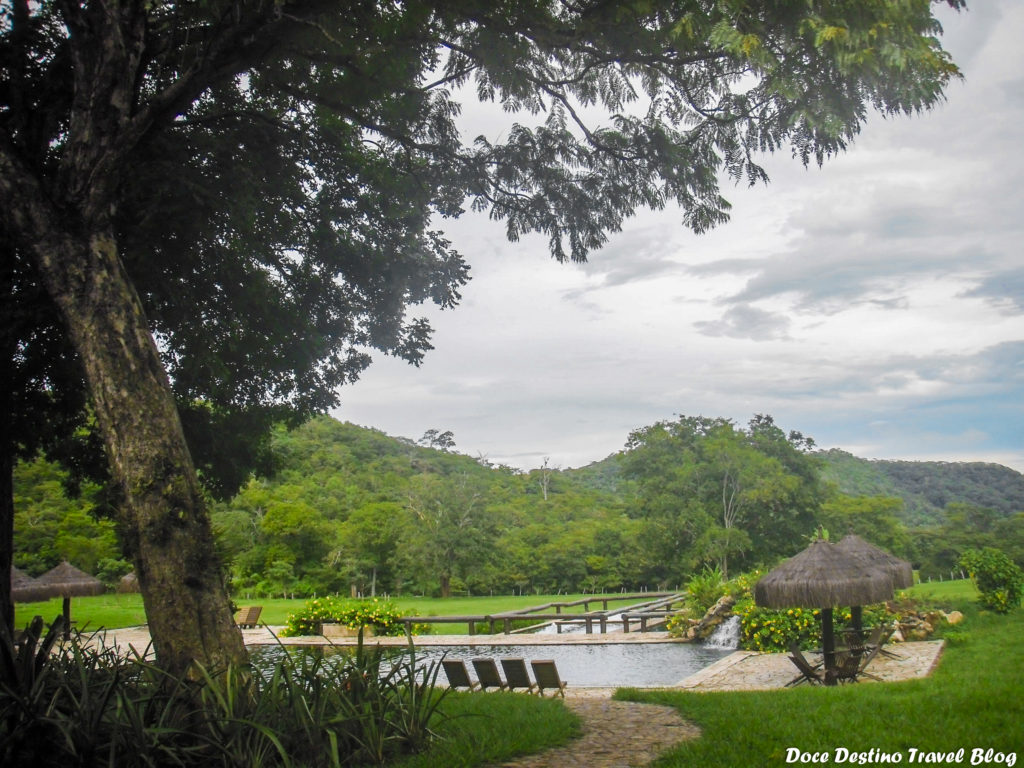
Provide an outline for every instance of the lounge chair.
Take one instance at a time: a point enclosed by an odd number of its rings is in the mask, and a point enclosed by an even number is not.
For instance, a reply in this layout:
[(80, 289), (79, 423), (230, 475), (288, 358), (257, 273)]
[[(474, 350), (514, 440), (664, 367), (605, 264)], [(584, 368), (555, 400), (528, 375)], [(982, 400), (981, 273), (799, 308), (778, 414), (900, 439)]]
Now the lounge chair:
[(249, 606), (240, 608), (236, 616), (236, 623), (240, 628), (247, 629), (257, 628), (262, 609), (262, 606)]
[(467, 668), (462, 660), (448, 659), (442, 659), (442, 665), (451, 689), (468, 688), (471, 692), (481, 685), (470, 679)]
[(525, 660), (521, 658), (502, 658), (501, 664), (504, 671), (507, 685), (510, 691), (520, 688), (525, 688), (531, 694), (537, 686), (531, 681), (526, 665)]
[(506, 686), (504, 682), (501, 678), (495, 661), (491, 658), (479, 658), (471, 660), (476, 673), (481, 690), (485, 690), (489, 687), (495, 687), (500, 690), (504, 690)]
[(901, 658), (898, 654), (892, 653), (885, 649), (885, 645), (891, 637), (895, 630), (892, 625), (883, 623), (875, 626), (868, 637), (859, 648), (865, 656), (865, 660), (862, 665), (861, 670), (872, 659), (879, 653), (890, 658)]
[(885, 648), (885, 647), (897, 629), (894, 623), (880, 625), (882, 631), (874, 644), (878, 645), (880, 653), (884, 656), (894, 659), (900, 659), (904, 657)]
[[(860, 645), (861, 647), (868, 648), (872, 646), (877, 645), (881, 642), (882, 636), (886, 629), (886, 625), (882, 624), (879, 624), (872, 628), (870, 632)], [(859, 644), (852, 644), (851, 647), (855, 647)]]
[(818, 671), (816, 667), (811, 665), (802, 654), (798, 644), (794, 643), (790, 648), (790, 654), (789, 658), (798, 669), (801, 674), (787, 683), (785, 687), (790, 687), (806, 682), (813, 684), (823, 685), (825, 681), (824, 675)]
[(564, 698), (565, 695), (566, 683), (561, 680), (554, 660), (532, 660), (531, 664), (539, 693), (542, 697), (545, 689), (550, 689), (554, 690)]
[(831, 670), (826, 670), (826, 680), (832, 680), (840, 684), (857, 682), (857, 680), (863, 656), (861, 648), (854, 648), (847, 652), (843, 652), (837, 653), (837, 660), (836, 667)]
[(866, 647), (865, 652), (860, 655), (856, 676), (859, 677), (867, 677), (877, 681), (882, 679), (866, 671), (866, 668), (876, 656), (884, 650), (881, 643), (876, 644)]

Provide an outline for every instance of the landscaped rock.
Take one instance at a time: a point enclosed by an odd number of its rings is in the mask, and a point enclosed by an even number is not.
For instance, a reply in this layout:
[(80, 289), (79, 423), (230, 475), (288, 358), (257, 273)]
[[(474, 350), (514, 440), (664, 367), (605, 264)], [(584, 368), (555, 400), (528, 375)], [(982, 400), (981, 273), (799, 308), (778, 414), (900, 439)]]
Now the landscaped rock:
[(704, 617), (691, 626), (687, 631), (684, 640), (689, 641), (695, 641), (704, 640), (714, 632), (715, 628), (727, 618), (732, 615), (732, 609), (736, 599), (729, 595), (725, 595), (716, 602), (706, 613)]
[(891, 639), (895, 641), (910, 640), (927, 640), (934, 632), (936, 627), (948, 621), (947, 615), (940, 611), (931, 611), (920, 613), (916, 611), (903, 609), (899, 614), (897, 631)]
[(955, 625), (961, 623), (964, 619), (964, 615), (959, 611), (955, 610), (945, 615), (945, 619), (947, 623), (951, 625)]

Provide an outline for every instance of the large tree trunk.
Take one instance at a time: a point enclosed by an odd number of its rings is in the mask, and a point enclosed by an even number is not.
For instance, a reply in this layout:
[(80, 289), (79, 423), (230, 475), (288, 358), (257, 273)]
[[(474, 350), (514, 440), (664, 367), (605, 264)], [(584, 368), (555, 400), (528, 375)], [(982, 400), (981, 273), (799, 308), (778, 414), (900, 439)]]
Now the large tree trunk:
[[(14, 606), (11, 593), (11, 568), (13, 564), (13, 518), (14, 514), (13, 497), (13, 457), (7, 435), (0, 435), (0, 619), (9, 631), (14, 631)], [(8, 414), (4, 413), (0, 417), (6, 419)], [(6, 425), (0, 431), (5, 431)]]
[(111, 471), (124, 492), (120, 520), (127, 547), (136, 569), (158, 662), (175, 673), (185, 673), (194, 660), (216, 669), (245, 660), (245, 648), (234, 620), (220, 564), (216, 556), (210, 523), (168, 381), (140, 301), (119, 260), (115, 240), (110, 232), (64, 232), (37, 243), (34, 249), (49, 292), (62, 311), (85, 371), (98, 421), (104, 435)]
[[(9, 371), (0, 376), (0, 619), (12, 632), (14, 627), (14, 606), (11, 591), (11, 568), (13, 564), (13, 519), (14, 513), (13, 490), (14, 445), (13, 424), (14, 399), (12, 374), (16, 349), (15, 334), (10, 332), (11, 323), (9, 315), (4, 315), (10, 327), (0, 330), (0, 360), (5, 367), (10, 366)], [(3, 283), (0, 287), (0, 300), (13, 304), (14, 298), (7, 282), (8, 275), (4, 269)], [(8, 258), (8, 254), (4, 252), (3, 257)]]
[[(126, 545), (135, 565), (158, 662), (173, 673), (186, 673), (194, 660), (215, 669), (246, 659), (241, 633), (236, 626), (214, 546), (210, 524), (167, 377), (138, 296), (121, 264), (111, 222), (120, 177), (129, 172), (129, 156), (155, 119), (154, 108), (137, 110), (145, 51), (148, 2), (132, 2), (61, 6), (69, 32), (67, 47), (74, 86), (58, 169), (47, 169), (25, 154), (25, 138), (0, 134), (0, 196), (10, 232), (35, 259), (46, 289), (59, 309), (83, 366), (95, 413), (104, 438), (111, 472), (125, 496), (119, 514)], [(184, 80), (161, 96), (159, 109), (172, 114), (175, 99), (195, 97), (203, 83)]]

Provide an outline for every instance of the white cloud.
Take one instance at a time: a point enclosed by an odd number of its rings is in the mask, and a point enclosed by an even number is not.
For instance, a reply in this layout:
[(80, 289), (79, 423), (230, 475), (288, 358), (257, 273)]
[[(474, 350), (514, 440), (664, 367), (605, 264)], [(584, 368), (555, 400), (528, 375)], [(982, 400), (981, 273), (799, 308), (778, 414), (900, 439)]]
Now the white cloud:
[[(435, 325), (434, 349), (420, 369), (378, 359), (358, 384), (343, 391), (338, 417), (414, 438), (430, 428), (453, 429), (459, 450), (524, 467), (538, 466), (546, 455), (558, 466), (578, 466), (621, 449), (630, 430), (677, 414), (723, 416), (744, 422), (756, 413), (771, 413), (785, 429), (798, 429), (824, 445), (871, 457), (999, 461), (1024, 471), (1024, 272), (1022, 268), (1024, 155), (1019, 150), (1024, 114), (1024, 48), (1017, 43), (1024, 26), (1024, 5), (1003, 0), (977, 4), (964, 14), (945, 13), (946, 42), (966, 76), (948, 89), (948, 102), (925, 115), (884, 120), (873, 115), (851, 150), (817, 170), (782, 156), (766, 159), (771, 185), (725, 190), (734, 207), (732, 222), (700, 238), (681, 229), (679, 211), (640, 212), (586, 265), (558, 265), (549, 258), (544, 237), (507, 243), (502, 225), (473, 214), (442, 224), (474, 268), (462, 305), (451, 312), (425, 311)], [(496, 137), (509, 118), (477, 107), (466, 110), (474, 125)]]

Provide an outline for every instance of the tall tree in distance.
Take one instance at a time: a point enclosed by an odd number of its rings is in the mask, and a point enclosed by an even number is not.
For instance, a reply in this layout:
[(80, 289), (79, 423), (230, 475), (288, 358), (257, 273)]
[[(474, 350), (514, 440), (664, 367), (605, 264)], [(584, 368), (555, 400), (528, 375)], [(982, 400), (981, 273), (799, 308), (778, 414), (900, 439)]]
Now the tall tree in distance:
[(463, 473), (452, 476), (420, 475), (415, 478), (406, 506), (410, 514), (411, 523), (406, 532), (406, 547), (412, 566), (423, 575), (423, 582), (436, 580), (441, 598), (451, 597), (452, 579), (466, 576), (471, 565), (485, 561), (485, 557), (496, 534), (493, 516), (487, 508), (486, 488), (478, 478)]
[[(794, 554), (788, 549), (816, 524), (826, 492), (818, 476), (817, 463), (807, 452), (814, 442), (795, 432), (787, 437), (769, 416), (755, 416), (745, 431), (724, 419), (683, 417), (632, 432), (623, 457), (623, 471), (637, 482), (640, 515), (659, 533), (651, 545), (662, 548), (662, 560), (682, 568), (713, 562), (727, 576), (730, 561), (742, 555), (748, 565), (769, 562), (778, 557)], [(674, 530), (675, 536), (663, 535)]]
[[(416, 362), (429, 346), (429, 327), (405, 313), (417, 301), (455, 304), (467, 267), (429, 223), (432, 215), (457, 216), (465, 202), (507, 222), (509, 237), (544, 232), (555, 258), (582, 260), (640, 206), (681, 205), (685, 223), (699, 231), (725, 220), (729, 204), (719, 193), (719, 172), (753, 182), (767, 178), (753, 156), (789, 144), (801, 162), (819, 161), (847, 146), (872, 107), (889, 114), (930, 108), (957, 70), (935, 39), (939, 29), (927, 2), (775, 4), (752, 9), (728, 0), (703, 3), (628, 0), (491, 2), (327, 0), (10, 0), (0, 16), (0, 215), (13, 245), (30, 258), (78, 358), (112, 473), (123, 495), (119, 516), (139, 577), (157, 655), (170, 669), (183, 670), (196, 658), (215, 667), (244, 655), (225, 591), (182, 418), (213, 423), (246, 409), (322, 410), (337, 401), (336, 389), (368, 365), (367, 348), (378, 348)], [(461, 141), (451, 87), (472, 85), (480, 99), (497, 101), (508, 111), (545, 115), (536, 127), (512, 126), (502, 143)], [(587, 122), (594, 113), (609, 115), (606, 124)], [(184, 392), (210, 399), (197, 408)]]

